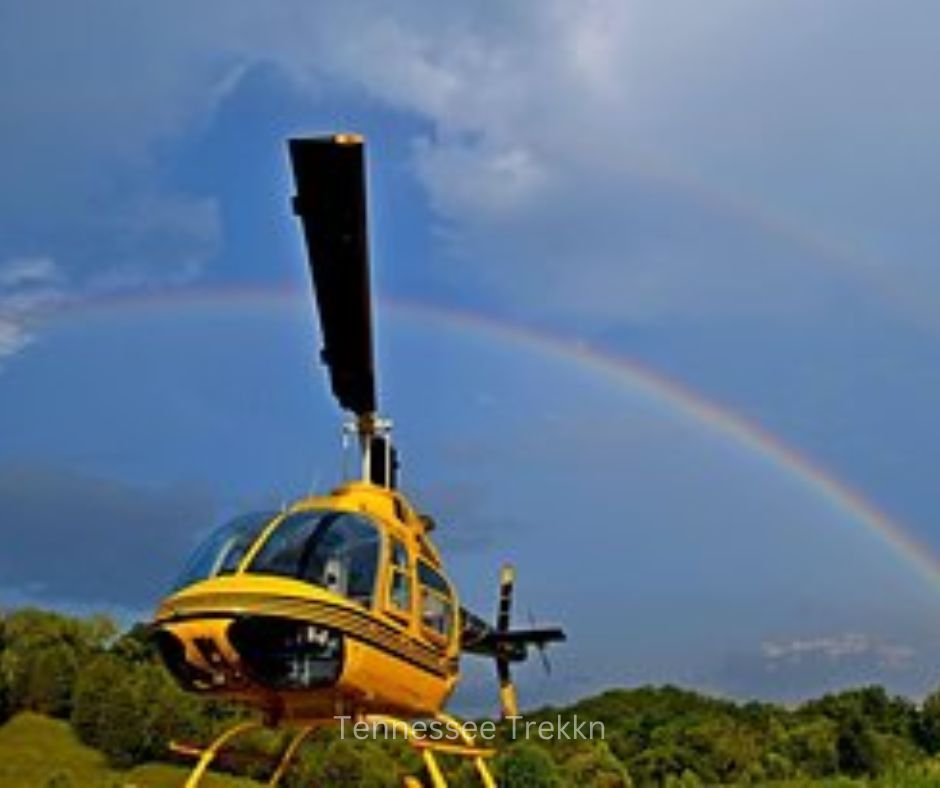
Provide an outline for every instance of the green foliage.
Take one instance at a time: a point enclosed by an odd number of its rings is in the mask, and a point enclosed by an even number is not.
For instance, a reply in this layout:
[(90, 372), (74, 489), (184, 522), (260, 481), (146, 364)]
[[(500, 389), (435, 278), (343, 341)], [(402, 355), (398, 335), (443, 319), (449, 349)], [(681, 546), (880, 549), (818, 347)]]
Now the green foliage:
[(937, 754), (940, 750), (940, 690), (927, 696), (922, 705), (915, 730), (915, 737), (918, 744), (931, 754)]
[(876, 774), (883, 770), (875, 735), (862, 718), (857, 716), (840, 720), (836, 744), (840, 772), (853, 776), (868, 774)]
[(72, 688), (76, 680), (79, 655), (75, 649), (63, 643), (57, 643), (37, 650), (28, 664), (24, 676), (24, 689), (27, 700), (27, 708), (55, 717), (65, 717), (71, 712)]
[[(827, 718), (813, 719), (800, 719), (788, 727), (774, 751), (789, 763), (799, 765), (799, 773), (817, 778), (837, 773), (839, 765), (839, 756), (837, 748), (837, 725)], [(777, 774), (778, 778), (791, 775), (787, 774)]]
[(109, 639), (114, 636), (115, 628), (108, 618), (98, 617), (82, 620), (35, 609), (24, 609), (8, 615), (3, 619), (0, 656), (0, 682), (5, 689), (7, 711), (32, 710), (55, 716), (68, 716), (71, 709), (72, 688), (76, 680), (78, 666), (92, 655), (105, 647)]
[(627, 771), (623, 765), (611, 752), (605, 741), (600, 740), (587, 742), (573, 754), (565, 760), (562, 771), (566, 782), (582, 788), (630, 788), (633, 784)]
[(818, 700), (811, 701), (802, 707), (802, 713), (825, 717), (846, 725), (852, 719), (859, 718), (863, 719), (867, 727), (877, 732), (905, 737), (910, 736), (917, 725), (917, 710), (913, 703), (904, 698), (889, 696), (883, 688), (875, 686), (849, 690), (836, 694), (829, 694)]
[(355, 741), (337, 738), (319, 751), (307, 749), (289, 775), (288, 788), (298, 788), (302, 786), (315, 785), (325, 788), (390, 788), (400, 786), (401, 780), (395, 763), (379, 744), (371, 741)]
[(9, 718), (12, 712), (9, 686), (6, 678), (2, 671), (0, 671), (0, 725), (6, 722)]
[(80, 672), (75, 687), (72, 723), (82, 741), (101, 750), (114, 765), (123, 767), (164, 756), (168, 742), (173, 739), (192, 740), (210, 732), (211, 725), (202, 715), (202, 703), (179, 690), (159, 666), (148, 662), (127, 662), (110, 653), (98, 656)]
[(539, 746), (526, 741), (522, 741), (510, 747), (496, 759), (495, 766), (499, 784), (508, 788), (554, 788), (561, 785), (559, 770), (546, 750)]
[(139, 623), (133, 625), (130, 629), (116, 638), (108, 651), (124, 662), (137, 663), (155, 662), (157, 654), (156, 649), (150, 636), (150, 630), (146, 625)]
[(77, 678), (73, 696), (73, 706), (71, 716), (72, 725), (80, 739), (91, 746), (100, 747), (102, 742), (104, 721), (108, 701), (113, 690), (122, 681), (124, 676), (122, 663), (116, 658), (106, 653), (98, 656), (85, 666)]

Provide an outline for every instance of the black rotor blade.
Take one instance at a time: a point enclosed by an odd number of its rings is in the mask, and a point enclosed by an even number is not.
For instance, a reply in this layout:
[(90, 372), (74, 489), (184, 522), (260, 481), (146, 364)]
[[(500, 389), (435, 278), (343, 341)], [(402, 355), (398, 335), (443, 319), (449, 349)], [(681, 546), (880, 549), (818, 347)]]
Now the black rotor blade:
[(551, 676), (552, 670), (552, 666), (545, 647), (543, 644), (542, 646), (538, 646), (544, 672), (545, 672), (546, 676)]
[(510, 668), (509, 661), (502, 657), (497, 657), (496, 660), (497, 673), (500, 684), (505, 685), (511, 681)]
[(506, 633), (509, 629), (515, 577), (515, 572), (513, 567), (507, 564), (502, 569), (500, 577), (499, 599), (496, 626), (497, 633)]
[(376, 402), (367, 228), (364, 144), (359, 135), (336, 135), (327, 137), (290, 139), (289, 148), (297, 189), (293, 207), (303, 224), (323, 338), (322, 360), (329, 367), (332, 390), (341, 406), (359, 416), (376, 413)]
[(488, 636), (488, 640), (494, 643), (520, 647), (529, 645), (542, 646), (554, 642), (563, 642), (568, 638), (560, 627), (544, 627), (531, 629), (519, 629), (503, 631), (497, 631)]

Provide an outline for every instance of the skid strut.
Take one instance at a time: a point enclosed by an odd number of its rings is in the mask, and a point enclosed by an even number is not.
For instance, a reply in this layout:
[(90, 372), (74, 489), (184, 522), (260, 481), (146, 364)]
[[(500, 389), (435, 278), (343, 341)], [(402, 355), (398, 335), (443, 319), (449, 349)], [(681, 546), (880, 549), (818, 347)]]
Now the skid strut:
[[(468, 758), (472, 760), (484, 788), (496, 788), (496, 784), (486, 760), (495, 754), (494, 750), (478, 747), (473, 739), (453, 717), (445, 714), (437, 714), (434, 719), (459, 732), (462, 743), (440, 741), (414, 737), (410, 723), (402, 719), (386, 715), (365, 715), (359, 719), (388, 726), (394, 731), (402, 731), (408, 744), (420, 754), (433, 788), (447, 788), (447, 783), (435, 754)], [(238, 736), (264, 727), (262, 722), (246, 721), (237, 724), (223, 732), (203, 750), (171, 743), (171, 750), (179, 754), (198, 756), (198, 760), (185, 784), (185, 788), (197, 788), (209, 767), (225, 745)], [(285, 748), (272, 775), (267, 784), (269, 788), (277, 788), (301, 746), (313, 731), (333, 722), (325, 721), (306, 725), (298, 730)], [(405, 777), (405, 788), (421, 785), (414, 777)]]
[[(262, 723), (253, 721), (239, 723), (220, 734), (207, 748), (201, 750), (172, 743), (170, 749), (179, 754), (198, 756), (198, 761), (187, 779), (184, 788), (197, 788), (206, 772), (225, 744), (240, 735), (263, 727)], [(286, 773), (295, 755), (308, 736), (318, 728), (321, 724), (307, 724), (296, 732), (280, 756), (278, 763), (267, 784), (269, 788), (276, 788)]]
[[(461, 757), (471, 758), (484, 788), (496, 788), (496, 784), (485, 758), (494, 756), (495, 750), (477, 747), (473, 738), (463, 728), (456, 719), (443, 713), (435, 714), (435, 719), (458, 732), (463, 742), (459, 744), (414, 737), (411, 732), (411, 725), (406, 721), (386, 715), (367, 715), (363, 719), (368, 722), (377, 722), (392, 726), (392, 730), (405, 730), (408, 744), (420, 753), (433, 788), (447, 788), (447, 783), (435, 756), (436, 753)], [(412, 778), (406, 778), (406, 786), (421, 785)]]

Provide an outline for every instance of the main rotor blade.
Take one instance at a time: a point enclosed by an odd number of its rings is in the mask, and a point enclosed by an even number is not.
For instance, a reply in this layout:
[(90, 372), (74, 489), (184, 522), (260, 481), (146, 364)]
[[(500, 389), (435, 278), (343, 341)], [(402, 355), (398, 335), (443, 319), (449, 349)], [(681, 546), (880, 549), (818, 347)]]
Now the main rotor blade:
[(297, 189), (293, 205), (303, 224), (323, 338), (322, 360), (329, 368), (332, 389), (341, 407), (361, 416), (376, 413), (376, 402), (367, 227), (364, 146), (361, 136), (345, 135), (289, 140), (289, 148)]

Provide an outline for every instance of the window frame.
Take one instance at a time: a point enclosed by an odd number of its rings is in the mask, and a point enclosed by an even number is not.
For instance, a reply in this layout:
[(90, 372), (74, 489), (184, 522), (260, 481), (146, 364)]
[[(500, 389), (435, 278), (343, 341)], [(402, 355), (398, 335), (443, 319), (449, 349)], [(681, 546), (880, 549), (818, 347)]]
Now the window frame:
[[(415, 618), (415, 604), (416, 598), (415, 589), (414, 562), (412, 553), (405, 540), (388, 532), (386, 539), (388, 553), (386, 582), (386, 612), (406, 623), (410, 624)], [(395, 579), (400, 576), (405, 578), (408, 596), (408, 605), (404, 607), (400, 606), (394, 596), (394, 589)], [(400, 565), (396, 560), (396, 546), (400, 548), (403, 554), (405, 563)]]
[[(453, 586), (440, 570), (423, 557), (419, 557), (415, 563), (418, 594), (417, 598), (418, 604), (417, 611), (419, 626), (422, 633), (442, 642), (449, 643), (452, 639), (456, 630), (456, 601)], [(425, 617), (424, 599), (427, 592), (443, 603), (447, 612), (447, 628), (443, 632), (426, 622)], [(421, 577), (421, 567), (428, 570), (441, 581), (442, 585), (446, 588), (446, 592), (424, 582)]]

